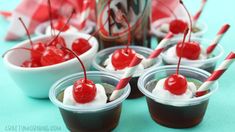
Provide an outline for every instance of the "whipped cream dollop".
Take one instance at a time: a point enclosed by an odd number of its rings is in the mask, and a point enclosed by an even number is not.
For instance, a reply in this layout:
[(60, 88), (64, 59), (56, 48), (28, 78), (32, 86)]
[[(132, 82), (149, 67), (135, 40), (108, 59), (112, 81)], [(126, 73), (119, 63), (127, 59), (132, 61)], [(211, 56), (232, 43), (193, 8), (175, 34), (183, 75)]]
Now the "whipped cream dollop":
[[(167, 63), (175, 64), (179, 63), (178, 62), (179, 57), (177, 56), (176, 49), (176, 45), (175, 45), (171, 47), (164, 52), (163, 57), (164, 61), (168, 62)], [(201, 47), (201, 52), (199, 56), (198, 60), (204, 60), (208, 58), (207, 54), (206, 53), (206, 52), (203, 47), (199, 46)], [(184, 64), (184, 62), (190, 61), (194, 61), (183, 57), (182, 58), (182, 64)], [(190, 65), (197, 67), (199, 67), (203, 65), (199, 63), (198, 63), (196, 64), (187, 64)]]
[[(69, 29), (68, 29), (65, 31), (61, 31), (61, 33), (75, 33), (79, 31), (74, 27), (75, 26), (69, 25)], [(46, 32), (44, 32), (48, 35), (52, 34), (51, 33), (51, 26), (49, 26), (46, 28)], [(56, 29), (54, 29), (56, 35), (57, 34), (60, 32), (60, 31)]]
[(181, 95), (176, 95), (171, 93), (171, 92), (164, 88), (164, 85), (166, 78), (159, 80), (156, 85), (152, 92), (153, 95), (159, 98), (170, 100), (188, 99), (193, 98), (195, 93), (196, 93), (197, 89), (196, 85), (194, 83), (190, 82), (188, 82), (188, 84), (187, 89), (185, 93)]
[[(143, 58), (143, 59), (139, 65), (138, 66), (136, 70), (139, 71), (143, 70), (151, 66), (152, 64), (151, 60), (146, 59), (145, 57), (139, 54), (137, 54)], [(113, 54), (109, 55), (109, 57), (105, 60), (103, 64), (105, 67), (107, 69), (111, 71), (124, 71), (127, 69), (125, 68), (121, 70), (116, 70), (112, 64), (111, 59), (112, 59), (112, 55)]]
[(97, 92), (96, 90), (96, 95), (94, 99), (90, 102), (86, 103), (80, 103), (76, 102), (73, 96), (73, 85), (70, 86), (65, 89), (64, 92), (63, 104), (68, 105), (83, 107), (96, 106), (106, 104), (108, 97), (107, 98), (106, 93), (104, 87), (100, 84), (95, 84), (96, 88)]
[(169, 32), (169, 24), (168, 23), (164, 23), (160, 25), (158, 29), (162, 32), (167, 33)]

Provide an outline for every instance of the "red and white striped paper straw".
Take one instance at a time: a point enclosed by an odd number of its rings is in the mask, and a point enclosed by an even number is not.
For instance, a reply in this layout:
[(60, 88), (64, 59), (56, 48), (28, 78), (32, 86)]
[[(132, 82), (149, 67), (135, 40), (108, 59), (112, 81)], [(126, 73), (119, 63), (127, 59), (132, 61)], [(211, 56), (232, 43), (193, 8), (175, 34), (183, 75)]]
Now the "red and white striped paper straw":
[(0, 15), (4, 17), (5, 19), (9, 20), (12, 15), (12, 12), (8, 11), (0, 11)]
[(200, 8), (197, 13), (193, 16), (193, 20), (194, 26), (196, 24), (198, 20), (201, 15), (207, 1), (208, 0), (202, 0), (202, 2)]
[(207, 54), (207, 55), (211, 54), (217, 45), (220, 41), (224, 35), (228, 30), (230, 26), (229, 24), (224, 24), (226, 25), (223, 25), (221, 29), (220, 29), (215, 38), (210, 45), (211, 46), (208, 46), (206, 50)]
[(83, 3), (82, 10), (80, 14), (79, 23), (78, 22), (79, 25), (78, 27), (81, 31), (84, 27), (85, 29), (87, 19), (88, 19), (91, 8), (90, 10), (90, 0), (84, 0)]
[(122, 91), (126, 86), (129, 82), (136, 70), (138, 66), (141, 62), (143, 58), (141, 56), (137, 55), (133, 58), (133, 59), (128, 67), (125, 71), (125, 73), (124, 73), (122, 78), (117, 85), (115, 89), (111, 95), (110, 97), (110, 101), (117, 99), (120, 95)]
[(222, 75), (234, 61), (235, 59), (235, 53), (233, 52), (231, 52), (221, 64), (211, 75), (199, 88), (197, 91), (197, 93), (203, 92), (204, 91), (208, 91), (210, 86), (222, 76)]
[(170, 39), (174, 37), (174, 34), (170, 32), (165, 36), (165, 37), (157, 46), (155, 49), (150, 55), (147, 60), (152, 61), (160, 55), (167, 45), (166, 44)]

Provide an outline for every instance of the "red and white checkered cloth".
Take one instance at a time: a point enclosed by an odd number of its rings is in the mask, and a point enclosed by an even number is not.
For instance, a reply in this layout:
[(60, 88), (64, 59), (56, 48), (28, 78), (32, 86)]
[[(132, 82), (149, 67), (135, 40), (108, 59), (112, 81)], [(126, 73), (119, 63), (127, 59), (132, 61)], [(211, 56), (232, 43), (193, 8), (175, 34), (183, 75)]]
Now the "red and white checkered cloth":
[[(49, 17), (47, 0), (22, 0), (21, 2), (12, 13), (10, 24), (8, 31), (5, 38), (7, 40), (16, 40), (21, 38), (26, 35), (26, 33), (24, 29), (21, 25), (18, 20), (18, 17), (21, 17), (25, 23), (28, 28), (30, 33), (34, 33), (35, 28), (41, 23), (49, 20)], [(83, 0), (51, 0), (52, 9), (53, 17), (55, 17), (68, 16), (71, 12), (73, 8), (75, 8), (78, 15), (80, 11), (81, 13), (83, 2)], [(90, 10), (91, 8), (89, 19), (91, 19), (95, 21), (95, 0), (90, 0), (91, 4), (90, 5)]]
[(160, 1), (166, 5), (171, 9), (174, 11), (177, 16), (184, 16), (184, 10), (182, 10), (182, 9), (179, 5), (179, 1), (175, 0), (152, 0), (152, 21), (153, 21), (163, 18), (172, 16), (171, 12), (168, 11), (170, 10), (168, 10), (162, 5), (157, 1)]

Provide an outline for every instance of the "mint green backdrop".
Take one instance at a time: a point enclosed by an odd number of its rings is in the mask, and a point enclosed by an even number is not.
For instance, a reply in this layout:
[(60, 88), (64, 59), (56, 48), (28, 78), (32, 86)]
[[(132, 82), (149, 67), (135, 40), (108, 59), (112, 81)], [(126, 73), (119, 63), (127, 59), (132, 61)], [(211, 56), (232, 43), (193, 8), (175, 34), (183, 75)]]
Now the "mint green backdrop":
[[(151, 132), (162, 131), (166, 132), (177, 131), (207, 132), (235, 131), (235, 82), (235, 63), (219, 81), (220, 88), (216, 94), (212, 96), (207, 112), (203, 121), (201, 124), (193, 128), (187, 129), (172, 129), (161, 126), (155, 123), (150, 117), (145, 99), (144, 97), (136, 100), (128, 100), (124, 102), (123, 109), (119, 125), (114, 131), (136, 131), (140, 132), (144, 131)], [(0, 62), (0, 131), (14, 130), (14, 127), (22, 127), (31, 127), (31, 131), (35, 126), (47, 128), (55, 127), (59, 131), (68, 131), (65, 126), (58, 110), (49, 100), (37, 100), (29, 98), (22, 94), (21, 90), (16, 86), (7, 73), (3, 66), (1, 57)], [(205, 20), (209, 27), (209, 31), (206, 35), (207, 38), (213, 38), (219, 28), (225, 23), (230, 23), (232, 27), (222, 41), (221, 44), (225, 49), (226, 54), (232, 50), (235, 51), (235, 14), (234, 16), (235, 8), (235, 0), (209, 0), (204, 11), (201, 19)], [(2, 18), (0, 18), (0, 54), (18, 43), (17, 41), (13, 42), (8, 42), (4, 41), (4, 37), (9, 24)], [(0, 10), (12, 10), (18, 4), (19, 0), (0, 0)], [(195, 12), (199, 6), (200, 0), (184, 0), (191, 12)]]

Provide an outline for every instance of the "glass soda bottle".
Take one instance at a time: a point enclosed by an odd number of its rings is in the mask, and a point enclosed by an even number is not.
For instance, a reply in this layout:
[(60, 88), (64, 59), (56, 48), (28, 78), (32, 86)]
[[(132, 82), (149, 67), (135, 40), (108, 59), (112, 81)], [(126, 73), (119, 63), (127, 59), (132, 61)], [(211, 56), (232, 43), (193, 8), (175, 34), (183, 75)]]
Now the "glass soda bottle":
[(123, 14), (127, 18), (131, 28), (131, 33), (132, 45), (136, 45), (141, 46), (150, 47), (151, 43), (150, 41), (151, 37), (150, 32), (151, 17), (150, 19), (151, 13), (151, 0), (111, 0), (110, 5), (108, 4), (109, 0), (99, 0), (97, 6), (97, 26), (100, 30), (98, 34), (99, 41), (101, 46), (101, 49), (110, 47), (115, 46), (124, 45), (127, 43), (128, 39), (128, 25), (124, 22), (119, 19), (121, 14)]

